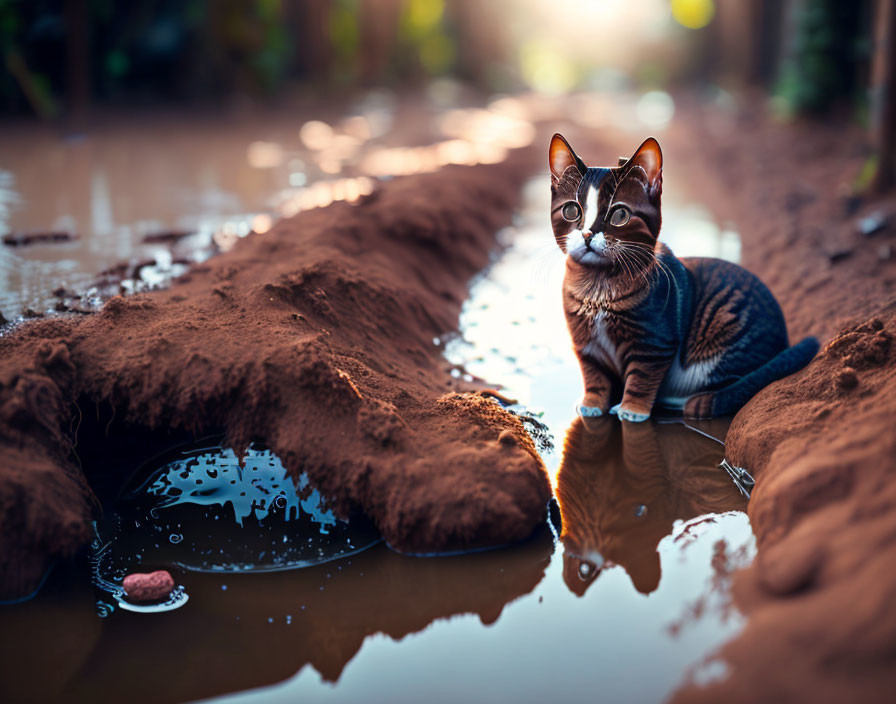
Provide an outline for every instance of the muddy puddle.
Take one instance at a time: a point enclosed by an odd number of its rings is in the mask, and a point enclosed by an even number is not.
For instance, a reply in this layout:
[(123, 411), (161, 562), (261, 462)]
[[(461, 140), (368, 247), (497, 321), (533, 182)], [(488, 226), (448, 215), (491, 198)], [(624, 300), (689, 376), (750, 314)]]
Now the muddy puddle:
[[(172, 450), (141, 469), (96, 524), (87, 570), (54, 570), (37, 598), (1, 611), (0, 657), (6, 701), (434, 701), (661, 701), (685, 681), (704, 682), (723, 675), (726, 667), (710, 655), (744, 625), (727, 598), (731, 573), (751, 561), (755, 547), (742, 495), (721, 467), (725, 422), (686, 425), (671, 418), (624, 425), (609, 417), (584, 422), (573, 413), (582, 386), (561, 311), (562, 256), (548, 231), (548, 182), (538, 178), (527, 185), (515, 224), (500, 233), (503, 250), (471, 290), (456, 338), (434, 340), (465, 379), (484, 378), (516, 402), (510, 409), (531, 416), (558, 501), (549, 521), (529, 541), (503, 549), (434, 558), (409, 557), (393, 553), (361, 518), (339, 521), (312, 487), (288, 481), (278, 458), (263, 448), (248, 448), (243, 463), (212, 441)], [(91, 287), (99, 270), (126, 260), (132, 268), (124, 278), (133, 291), (163, 284), (192, 262), (220, 251), (251, 232), (263, 233), (277, 216), (364, 194), (378, 177), (437, 168), (440, 163), (488, 162), (531, 139), (532, 126), (512, 103), (494, 101), (487, 110), (444, 112), (419, 129), (417, 150), (389, 146), (399, 108), (387, 97), (375, 96), (344, 118), (302, 125), (282, 122), (223, 131), (218, 148), (208, 139), (194, 153), (189, 128), (175, 137), (187, 168), (171, 171), (157, 134), (142, 141), (111, 133), (97, 140), (76, 137), (40, 151), (59, 168), (29, 170), (25, 152), (6, 152), (0, 187), (3, 232), (53, 230), (78, 233), (72, 242), (0, 248), (0, 310), (11, 320), (26, 306), (39, 311), (52, 307), (57, 285), (98, 297)], [(686, 192), (675, 193), (671, 177), (664, 198), (664, 239), (677, 254), (739, 258), (739, 239)], [(168, 601), (151, 608), (131, 608), (120, 589), (127, 572), (170, 569), (178, 588)], [(40, 179), (70, 166), (85, 177), (42, 189)], [(496, 129), (507, 141), (493, 149)]]
[[(530, 540), (504, 549), (430, 558), (402, 556), (388, 549), (362, 520), (339, 521), (310, 486), (288, 482), (279, 459), (263, 448), (249, 448), (243, 462), (212, 442), (174, 449), (141, 469), (96, 525), (89, 566), (92, 580), (57, 569), (36, 598), (5, 611), (1, 654), (10, 701), (340, 701), (583, 700), (660, 702), (685, 681), (705, 682), (723, 675), (726, 667), (710, 655), (744, 624), (727, 597), (731, 573), (751, 561), (754, 549), (745, 500), (720, 465), (726, 422), (688, 425), (672, 419), (625, 425), (612, 418), (577, 420), (573, 409), (580, 392), (579, 371), (570, 351), (558, 303), (562, 260), (544, 228), (548, 184), (538, 179), (527, 185), (522, 212), (502, 236), (506, 248), (474, 286), (462, 317), (462, 337), (439, 342), (459, 372), (500, 384), (518, 412), (531, 414), (543, 425), (540, 443), (558, 500), (550, 520)], [(675, 194), (667, 197), (665, 238), (678, 253), (737, 257), (737, 234), (720, 227), (698, 206), (677, 207)], [(164, 604), (134, 609), (121, 593), (121, 580), (129, 571), (171, 570), (178, 588)]]
[[(562, 513), (526, 542), (504, 549), (437, 558), (414, 558), (393, 553), (363, 524), (341, 523), (328, 513), (318, 495), (283, 485), (279, 461), (262, 451), (250, 453), (240, 479), (233, 454), (216, 448), (190, 449), (130, 488), (97, 525), (97, 537), (91, 548), (92, 587), (80, 576), (54, 573), (38, 597), (4, 613), (3, 661), (17, 676), (6, 678), (16, 701), (189, 701), (224, 696), (227, 701), (534, 701), (599, 696), (604, 701), (659, 701), (687, 677), (702, 680), (723, 674), (724, 666), (703, 658), (742, 625), (726, 599), (730, 573), (750, 560), (753, 545), (741, 498), (718, 464), (719, 444), (678, 424), (621, 425), (611, 418), (572, 423), (555, 485)], [(124, 608), (115, 588), (129, 569), (170, 569), (183, 596), (149, 614)]]

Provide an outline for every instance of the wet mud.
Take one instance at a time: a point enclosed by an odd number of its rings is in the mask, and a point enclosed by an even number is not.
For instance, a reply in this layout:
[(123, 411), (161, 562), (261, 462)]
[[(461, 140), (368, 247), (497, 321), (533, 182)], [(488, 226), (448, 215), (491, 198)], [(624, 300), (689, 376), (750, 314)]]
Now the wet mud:
[(88, 461), (111, 450), (95, 444), (108, 436), (130, 437), (131, 448), (120, 448), (134, 462), (140, 459), (133, 438), (142, 433), (147, 451), (219, 431), (237, 451), (261, 440), (276, 453), (294, 478), (304, 471), (313, 485), (332, 500), (337, 513), (364, 512), (394, 549), (423, 554), (505, 544), (526, 538), (543, 519), (551, 489), (541, 459), (519, 419), (485, 396), (454, 393), (436, 337), (454, 329), (469, 278), (486, 264), (498, 227), (511, 215), (527, 162), (512, 159), (498, 166), (449, 167), (433, 174), (389, 181), (355, 205), (339, 203), (285, 220), (266, 234), (238, 242), (232, 251), (193, 267), (167, 290), (111, 299), (97, 315), (35, 320), (0, 338), (0, 448), (3, 475), (0, 484), (0, 583), (7, 598), (33, 590), (55, 557), (72, 557), (90, 538), (89, 523), (98, 509), (97, 493), (127, 480), (123, 470)]
[[(524, 539), (543, 521), (550, 488), (544, 467), (521, 421), (489, 396), (452, 393), (469, 385), (441, 358), (443, 334), (455, 328), (469, 278), (486, 265), (496, 229), (508, 220), (527, 169), (512, 160), (504, 165), (457, 168), (382, 184), (356, 206), (343, 203), (301, 214), (184, 273), (168, 291), (113, 298), (98, 315), (37, 320), (0, 339), (0, 585), (6, 598), (33, 590), (56, 558), (69, 558), (91, 541), (90, 522), (107, 498), (117, 495), (136, 463), (166, 447), (219, 431), (236, 450), (260, 440), (276, 451), (294, 478), (304, 471), (343, 516), (362, 510), (395, 549), (418, 553), (496, 545)], [(819, 336), (824, 349), (806, 369), (761, 391), (732, 421), (724, 455), (757, 479), (748, 510), (759, 547), (756, 561), (733, 576), (734, 601), (747, 617), (746, 630), (721, 649), (722, 675), (689, 679), (674, 701), (887, 701), (896, 684), (893, 666), (896, 508), (892, 477), (896, 440), (892, 422), (896, 391), (896, 270), (892, 197), (856, 196), (849, 189), (864, 162), (860, 135), (838, 126), (776, 125), (747, 108), (738, 111), (681, 103), (681, 115), (661, 140), (679, 168), (676, 176), (740, 232), (742, 263), (768, 283), (785, 311), (791, 337)], [(557, 481), (563, 516), (563, 580), (577, 599), (590, 599), (623, 568), (639, 594), (659, 595), (658, 549), (706, 526), (695, 515), (743, 505), (726, 474), (676, 461), (676, 429), (631, 442), (643, 429), (589, 430), (575, 421)], [(288, 663), (262, 646), (251, 668), (227, 667), (219, 688), (199, 687), (178, 661), (167, 673), (173, 699), (199, 697), (283, 679), (310, 661), (326, 681), (336, 680), (370, 633), (409, 634), (450, 613), (475, 612), (490, 624), (509, 600), (535, 589), (551, 551), (536, 541), (508, 551), (456, 558), (492, 565), (532, 549), (518, 578), (477, 593), (479, 583), (454, 584), (434, 563), (415, 563), (380, 546), (353, 557), (432, 570), (433, 605), (397, 627), (392, 621), (412, 601), (409, 595), (387, 608), (353, 586), (342, 605), (369, 598), (358, 611), (328, 612), (318, 625), (321, 649), (302, 639)], [(84, 589), (82, 611), (59, 607), (61, 645), (81, 653), (40, 686), (85, 695), (99, 680), (124, 696), (149, 675), (135, 666), (184, 633), (199, 633), (166, 615), (139, 641), (126, 621), (97, 625), (92, 590)], [(233, 640), (268, 643), (271, 632), (231, 623), (214, 642), (184, 642), (183, 662)], [(188, 590), (212, 611), (237, 588), (191, 574)], [(723, 545), (714, 554), (714, 588), (726, 592), (735, 565)], [(255, 584), (242, 595), (260, 621), (298, 619), (293, 601), (271, 615), (253, 601)], [(576, 505), (586, 486), (606, 481), (618, 504)], [(700, 595), (668, 628), (679, 634), (706, 610)], [(427, 579), (403, 574), (384, 576), (382, 594)], [(271, 593), (294, 593), (293, 579), (268, 573)], [(587, 457), (608, 449), (614, 472), (598, 473)], [(21, 635), (22, 652), (36, 652), (52, 635), (35, 630), (33, 643)], [(301, 571), (312, 594), (326, 565)], [(10, 616), (27, 635), (30, 603)], [(100, 655), (85, 655), (101, 639), (114, 645)]]
[[(609, 700), (659, 700), (675, 688), (684, 672), (743, 625), (728, 597), (731, 573), (751, 559), (753, 542), (738, 491), (719, 465), (722, 445), (680, 424), (647, 423), (631, 434), (609, 419), (586, 433), (580, 420), (569, 429), (567, 458), (557, 479), (561, 508), (526, 541), (501, 549), (427, 559), (397, 554), (378, 541), (360, 552), (342, 550), (340, 537), (362, 545), (357, 525), (342, 524), (321, 505), (322, 496), (282, 486), (282, 465), (267, 451), (249, 450), (242, 482), (235, 478), (234, 454), (219, 447), (181, 448), (149, 463), (107, 508), (91, 547), (92, 589), (80, 573), (60, 565), (36, 598), (3, 613), (5, 638), (0, 640), (0, 662), (11, 670), (0, 679), (0, 692), (11, 701), (190, 701), (227, 694), (272, 701), (325, 698), (418, 701), (429, 691), (453, 700), (473, 700), (491, 686), (515, 701), (580, 698), (593, 690), (595, 676)], [(189, 602), (146, 606), (153, 614), (138, 613), (114, 596), (125, 572), (168, 569)], [(567, 574), (575, 551), (603, 549), (608, 559), (583, 582)], [(545, 644), (563, 638), (564, 656), (553, 660), (555, 677), (544, 676)], [(292, 568), (306, 538), (314, 555)], [(701, 432), (723, 432), (724, 424), (702, 424)], [(594, 652), (616, 652), (616, 657), (594, 659)], [(650, 671), (647, 683), (632, 674)], [(583, 481), (599, 491), (580, 491)], [(47, 673), (46, 661), (61, 663)]]
[(811, 333), (822, 340), (822, 353), (805, 369), (760, 391), (735, 417), (727, 437), (727, 457), (734, 464), (749, 468), (757, 482), (748, 508), (759, 549), (754, 564), (734, 579), (733, 596), (748, 618), (747, 629), (720, 652), (730, 665), (729, 676), (706, 688), (689, 687), (675, 696), (675, 702), (826, 701), (889, 701), (896, 686), (892, 644), (896, 641), (896, 615), (890, 605), (896, 590), (896, 485), (893, 481), (896, 435), (892, 418), (896, 404), (896, 261), (891, 252), (896, 234), (888, 215), (894, 209), (894, 196), (854, 195), (851, 190), (864, 163), (861, 134), (840, 125), (775, 125), (748, 109), (736, 115), (693, 108), (689, 114), (702, 140), (678, 133), (679, 145), (695, 154), (690, 175), (711, 195), (709, 201), (735, 218), (742, 234), (744, 264), (763, 278), (783, 306), (792, 339)]

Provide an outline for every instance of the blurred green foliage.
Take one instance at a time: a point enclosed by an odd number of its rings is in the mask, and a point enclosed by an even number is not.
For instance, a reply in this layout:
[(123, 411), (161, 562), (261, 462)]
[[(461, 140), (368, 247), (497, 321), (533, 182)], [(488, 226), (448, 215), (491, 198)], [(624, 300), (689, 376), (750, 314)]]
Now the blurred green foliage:
[(400, 38), (409, 50), (408, 55), (413, 57), (428, 74), (437, 75), (446, 73), (451, 69), (455, 59), (455, 48), (453, 40), (448, 36), (447, 32), (444, 0), (407, 0), (401, 17), (399, 30)]
[(792, 43), (783, 63), (776, 93), (789, 113), (820, 114), (839, 104), (860, 103), (866, 99), (865, 90), (868, 58), (870, 54), (869, 28), (870, 2), (863, 0), (845, 2), (841, 0), (804, 0), (790, 4), (795, 15), (790, 18), (793, 28)]
[[(7, 70), (0, 72), (0, 112), (34, 113), (53, 118), (62, 103), (72, 104), (72, 85), (80, 86), (82, 101), (139, 104), (166, 101), (195, 101), (236, 95), (277, 96), (287, 83), (347, 86), (371, 83), (405, 85), (452, 73), (496, 90), (523, 85), (550, 92), (570, 91), (588, 76), (608, 68), (581, 60), (580, 46), (537, 33), (515, 37), (513, 45), (503, 44), (497, 23), (511, 20), (481, 0), (128, 0), (0, 0), (0, 56)], [(787, 113), (822, 113), (841, 102), (861, 107), (866, 95), (871, 0), (786, 0), (791, 17), (781, 27), (783, 64), (779, 66), (775, 103)], [(670, 22), (704, 29), (674, 41), (700, 42), (711, 35), (717, 17), (728, 5), (709, 0), (670, 0)], [(630, 69), (634, 85), (648, 89), (667, 84), (673, 69), (662, 51), (655, 56), (647, 53)], [(688, 81), (707, 66), (689, 68)], [(501, 76), (499, 87), (488, 77)], [(767, 6), (771, 0), (753, 0)]]
[[(0, 112), (47, 112), (35, 104), (65, 100), (73, 74), (80, 75), (92, 102), (143, 102), (198, 99), (242, 93), (273, 96), (290, 80), (318, 83), (370, 80), (370, 63), (382, 73), (375, 80), (394, 81), (444, 74), (454, 67), (459, 39), (443, 0), (261, 0), (131, 0), (126, 3), (113, 0), (0, 0), (0, 53), (7, 64), (13, 56), (20, 70), (0, 73)], [(86, 49), (72, 67), (68, 66), (77, 32), (87, 36)], [(380, 32), (365, 44), (365, 32)], [(393, 20), (367, 22), (394, 14)], [(390, 55), (371, 57), (371, 51)]]
[(334, 78), (342, 82), (354, 81), (357, 77), (357, 65), (355, 60), (359, 51), (360, 41), (360, 28), (359, 24), (360, 4), (359, 0), (334, 0), (329, 12), (329, 39), (334, 55)]

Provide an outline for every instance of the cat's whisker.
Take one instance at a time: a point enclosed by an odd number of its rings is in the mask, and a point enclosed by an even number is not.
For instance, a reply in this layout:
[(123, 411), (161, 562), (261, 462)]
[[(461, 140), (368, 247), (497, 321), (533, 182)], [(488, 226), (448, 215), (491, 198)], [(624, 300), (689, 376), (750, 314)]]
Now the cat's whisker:
[(644, 278), (645, 283), (649, 283), (647, 268), (643, 266), (639, 258), (640, 252), (632, 248), (629, 243), (619, 242), (617, 245), (620, 259), (628, 262), (637, 274), (637, 276), (629, 270), (631, 278)]
[(630, 259), (630, 255), (624, 247), (619, 247), (616, 251), (619, 262), (625, 270), (628, 276), (633, 279), (639, 278), (636, 275), (636, 263)]
[(550, 270), (564, 259), (563, 252), (554, 244), (543, 245), (535, 251), (535, 262), (532, 271), (532, 279), (534, 284), (547, 284), (550, 280)]

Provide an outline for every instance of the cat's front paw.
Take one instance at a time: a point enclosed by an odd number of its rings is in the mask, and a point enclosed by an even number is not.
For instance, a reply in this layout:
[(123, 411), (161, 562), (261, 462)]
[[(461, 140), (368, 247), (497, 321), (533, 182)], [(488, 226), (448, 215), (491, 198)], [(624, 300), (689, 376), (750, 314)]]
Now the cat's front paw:
[(618, 416), (620, 420), (631, 422), (643, 422), (649, 419), (651, 413), (643, 413), (622, 408), (621, 404), (617, 404), (610, 409), (609, 413)]
[(576, 406), (576, 411), (578, 415), (584, 418), (594, 418), (602, 416), (603, 412), (601, 408), (594, 406), (589, 406), (581, 404)]

